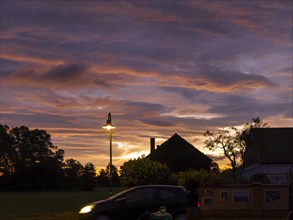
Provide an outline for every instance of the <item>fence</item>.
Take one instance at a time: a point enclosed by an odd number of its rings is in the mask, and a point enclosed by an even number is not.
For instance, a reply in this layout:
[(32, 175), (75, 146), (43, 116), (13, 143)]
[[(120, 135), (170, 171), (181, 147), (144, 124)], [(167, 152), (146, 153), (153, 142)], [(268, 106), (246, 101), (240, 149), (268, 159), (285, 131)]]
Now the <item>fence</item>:
[(275, 185), (254, 184), (250, 185), (227, 185), (212, 187), (204, 187), (199, 189), (199, 194), (201, 202), (201, 214), (204, 216), (211, 216), (215, 215), (220, 216), (230, 216), (234, 215), (241, 216), (251, 216), (274, 217), (282, 217), (286, 216), (288, 209), (289, 198), (289, 194), (288, 185)]

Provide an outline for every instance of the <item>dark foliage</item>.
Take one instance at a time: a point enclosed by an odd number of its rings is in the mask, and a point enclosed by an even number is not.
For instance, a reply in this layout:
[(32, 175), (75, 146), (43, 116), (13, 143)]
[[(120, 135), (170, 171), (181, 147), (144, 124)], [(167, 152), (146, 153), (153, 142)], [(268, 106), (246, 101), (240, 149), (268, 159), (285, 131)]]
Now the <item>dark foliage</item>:
[(97, 178), (97, 184), (98, 186), (102, 186), (105, 187), (110, 185), (109, 180), (109, 176), (108, 176), (106, 171), (105, 169), (101, 169)]
[(95, 167), (93, 163), (86, 163), (82, 172), (82, 174), (80, 178), (80, 186), (82, 190), (90, 191), (94, 190), (94, 189), (96, 185), (96, 174)]
[(258, 174), (254, 174), (254, 175), (250, 177), (249, 182), (252, 183), (259, 183), (266, 184), (270, 184), (270, 181), (266, 175), (267, 174), (260, 173)]
[[(110, 173), (109, 175), (110, 168), (109, 170), (110, 164), (105, 168), (107, 169), (102, 169), (99, 171), (99, 175), (97, 177), (97, 184), (98, 186), (102, 186), (106, 187), (110, 186)], [(117, 168), (113, 165), (112, 166), (111, 170), (112, 174), (112, 186), (121, 186), (120, 179)]]
[(45, 131), (36, 129), (31, 131), (27, 126), (16, 127), (11, 129), (5, 125), (0, 125), (0, 141), (1, 145), (0, 164), (0, 170), (3, 175), (1, 177), (1, 188), (4, 189), (31, 190), (44, 190), (55, 189), (59, 187), (63, 175), (62, 164), (64, 153), (64, 151), (59, 149), (52, 144), (50, 135)]
[(89, 163), (84, 166), (74, 159), (69, 159), (64, 162), (64, 151), (51, 143), (51, 136), (46, 131), (37, 129), (31, 130), (25, 126), (10, 128), (6, 125), (0, 125), (0, 190), (51, 190), (66, 189), (70, 190), (74, 189), (93, 190), (96, 183), (96, 179), (95, 168), (93, 164)]
[(168, 178), (170, 175), (170, 171), (168, 167), (164, 164), (162, 164), (159, 162), (152, 161), (148, 158), (142, 157), (139, 158), (130, 160), (124, 163), (121, 167), (121, 181), (124, 186), (134, 186), (152, 184), (167, 184), (169, 179)]

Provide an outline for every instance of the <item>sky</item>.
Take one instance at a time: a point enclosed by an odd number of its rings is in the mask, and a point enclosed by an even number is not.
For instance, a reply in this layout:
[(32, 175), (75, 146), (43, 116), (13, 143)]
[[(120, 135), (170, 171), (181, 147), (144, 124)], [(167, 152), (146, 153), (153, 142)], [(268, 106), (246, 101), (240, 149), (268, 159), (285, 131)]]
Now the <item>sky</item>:
[(195, 1), (80, 1), (76, 0), (54, 1), (1, 0), (1, 124), (6, 124), (11, 127), (27, 126), (32, 129), (44, 129), (51, 134), (53, 144), (64, 150), (66, 159), (73, 158), (83, 163), (92, 162), (97, 167), (105, 167), (109, 162), (109, 133), (101, 127), (106, 123), (108, 112), (112, 113), (112, 123), (117, 128), (113, 130), (113, 164), (118, 167), (128, 160), (149, 153), (151, 136), (156, 138), (156, 146), (161, 144), (176, 133), (220, 164), (223, 155), (219, 152), (212, 152), (204, 147), (204, 132), (209, 129), (215, 130), (230, 126), (239, 126), (251, 121), (252, 118), (259, 117), (271, 127), (293, 127), (292, 92), (293, 83), (292, 70), (292, 0), (272, 1), (268, 0), (256, 1), (211, 1), (207, 0)]

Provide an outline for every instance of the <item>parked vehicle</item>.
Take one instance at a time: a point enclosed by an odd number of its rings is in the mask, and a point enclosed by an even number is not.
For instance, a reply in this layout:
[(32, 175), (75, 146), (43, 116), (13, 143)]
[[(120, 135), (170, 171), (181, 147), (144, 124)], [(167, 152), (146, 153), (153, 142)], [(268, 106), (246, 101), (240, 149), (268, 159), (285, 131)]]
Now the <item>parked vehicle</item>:
[(187, 195), (184, 187), (167, 185), (145, 185), (131, 188), (123, 191), (115, 195), (104, 200), (97, 201), (87, 205), (82, 208), (79, 213), (79, 220), (125, 220), (123, 219), (131, 220), (136, 220), (145, 213), (148, 212), (152, 213), (158, 211), (159, 207), (163, 206), (167, 208), (167, 212), (171, 214), (174, 220), (181, 220), (186, 219), (186, 214), (187, 204), (186, 199)]

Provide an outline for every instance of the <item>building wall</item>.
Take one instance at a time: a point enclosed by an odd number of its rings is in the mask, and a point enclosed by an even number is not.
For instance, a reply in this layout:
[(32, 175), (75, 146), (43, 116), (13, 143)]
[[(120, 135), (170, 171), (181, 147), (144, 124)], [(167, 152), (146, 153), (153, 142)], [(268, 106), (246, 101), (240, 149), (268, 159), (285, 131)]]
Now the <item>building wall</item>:
[(293, 169), (293, 165), (291, 164), (257, 164), (246, 168), (243, 175), (246, 179), (248, 179), (255, 174), (259, 174), (261, 173), (266, 174), (266, 175), (272, 184), (284, 184), (288, 183), (289, 179), (289, 175), (292, 173)]
[(288, 209), (288, 202), (289, 204), (288, 196), (289, 192), (288, 189), (288, 185), (268, 185), (255, 184), (251, 185), (229, 185), (214, 187), (205, 187), (199, 189), (199, 193), (201, 205), (201, 210), (203, 214), (209, 214), (214, 212), (219, 214), (219, 211), (224, 214), (237, 212), (242, 215), (263, 215), (284, 216)]

